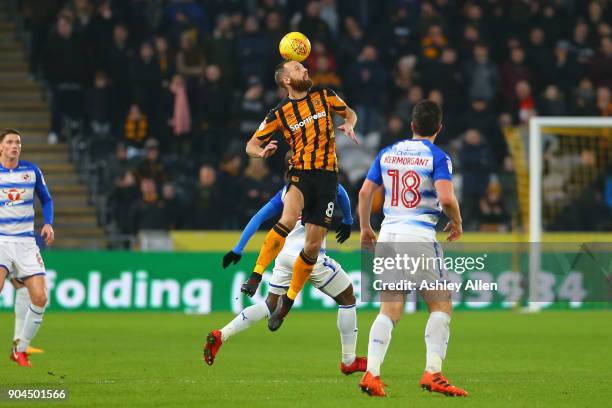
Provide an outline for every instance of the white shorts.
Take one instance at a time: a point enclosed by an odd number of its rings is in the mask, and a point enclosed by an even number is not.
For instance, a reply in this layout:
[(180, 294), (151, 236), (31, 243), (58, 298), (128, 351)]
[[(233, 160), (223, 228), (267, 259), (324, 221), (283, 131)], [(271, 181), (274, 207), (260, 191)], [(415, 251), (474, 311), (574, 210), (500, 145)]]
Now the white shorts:
[[(326, 256), (317, 260), (312, 273), (309, 279), (313, 286), (332, 298), (334, 298), (340, 294), (351, 285), (350, 279), (338, 262)], [(272, 272), (272, 276), (269, 282), (269, 292), (278, 295), (282, 295), (286, 293), (290, 285), (294, 263), (297, 258), (296, 256), (286, 255), (281, 253), (277, 258)]]
[(5, 267), (9, 273), (9, 278), (13, 278), (22, 283), (24, 279), (38, 275), (45, 275), (46, 271), (44, 263), (38, 246), (33, 242), (6, 242), (0, 241), (0, 266)]
[[(396, 270), (391, 270), (383, 276), (383, 280), (388, 280), (391, 282), (396, 282), (400, 280), (405, 280), (416, 283), (418, 288), (423, 281), (430, 283), (448, 281), (448, 272), (444, 264), (444, 255), (441, 247), (439, 243), (428, 238), (416, 235), (386, 232), (381, 232), (378, 237), (375, 257), (394, 257), (399, 254), (401, 256), (407, 256), (419, 262), (416, 267), (404, 269), (405, 264), (402, 264), (402, 269)], [(414, 266), (416, 264), (408, 264)]]

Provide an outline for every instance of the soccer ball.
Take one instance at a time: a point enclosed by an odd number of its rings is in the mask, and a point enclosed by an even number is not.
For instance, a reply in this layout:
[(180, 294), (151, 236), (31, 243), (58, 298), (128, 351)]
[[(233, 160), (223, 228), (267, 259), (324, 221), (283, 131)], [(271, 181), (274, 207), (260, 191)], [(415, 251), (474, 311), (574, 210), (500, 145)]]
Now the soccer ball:
[(311, 45), (309, 39), (303, 34), (299, 32), (290, 32), (282, 38), (279, 44), (279, 52), (283, 59), (288, 60), (292, 60), (300, 62), (304, 61), (309, 56), (311, 49)]

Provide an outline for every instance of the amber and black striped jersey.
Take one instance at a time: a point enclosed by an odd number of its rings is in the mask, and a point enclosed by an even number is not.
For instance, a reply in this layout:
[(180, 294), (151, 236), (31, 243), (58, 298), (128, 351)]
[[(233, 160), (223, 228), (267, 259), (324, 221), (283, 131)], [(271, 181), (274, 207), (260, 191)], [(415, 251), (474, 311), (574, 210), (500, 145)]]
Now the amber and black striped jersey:
[(270, 111), (253, 136), (262, 141), (268, 141), (276, 131), (282, 131), (283, 135), (293, 151), (292, 161), (292, 168), (303, 170), (321, 169), (338, 172), (336, 152), (335, 137), (331, 112), (335, 112), (346, 118), (347, 105), (332, 89), (312, 88), (304, 98), (294, 100), (285, 98), (274, 108)]

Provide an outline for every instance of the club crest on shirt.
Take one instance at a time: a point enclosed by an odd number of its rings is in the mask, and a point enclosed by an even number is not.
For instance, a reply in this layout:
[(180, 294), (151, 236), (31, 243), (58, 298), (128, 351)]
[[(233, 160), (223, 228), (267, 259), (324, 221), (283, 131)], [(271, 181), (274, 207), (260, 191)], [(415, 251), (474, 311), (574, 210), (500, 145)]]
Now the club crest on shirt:
[(26, 181), (27, 182), (31, 180), (31, 176), (30, 173), (24, 173), (22, 176), (23, 181)]
[(7, 206), (12, 206), (23, 202), (22, 195), (27, 191), (24, 189), (20, 189), (12, 188), (10, 189), (2, 189), (1, 192), (5, 200), (7, 200), (4, 205)]

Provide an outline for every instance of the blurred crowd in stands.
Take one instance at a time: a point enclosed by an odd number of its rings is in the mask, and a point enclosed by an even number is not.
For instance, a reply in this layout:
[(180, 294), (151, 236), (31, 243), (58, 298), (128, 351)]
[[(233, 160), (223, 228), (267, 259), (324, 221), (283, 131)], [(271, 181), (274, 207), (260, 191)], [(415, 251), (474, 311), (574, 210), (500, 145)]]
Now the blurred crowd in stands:
[(313, 48), (306, 64), (316, 85), (334, 88), (360, 116), (356, 130), (363, 143), (355, 148), (337, 133), (342, 182), (356, 202), (356, 193), (377, 150), (409, 135), (411, 106), (423, 98), (433, 99), (444, 108), (444, 128), (437, 142), (452, 155), (466, 230), (505, 231), (519, 225), (514, 167), (502, 130), (506, 126), (524, 126), (532, 115), (568, 115), (611, 116), (612, 56), (611, 3), (603, 0), (242, 0), (21, 0), (22, 12), (31, 36), (30, 75), (49, 86), (52, 108), (49, 142), (63, 141), (66, 127), (78, 126), (86, 136), (88, 159), (100, 166), (99, 191), (107, 196), (109, 225), (126, 235), (144, 229), (238, 229), (283, 185), (283, 150), (267, 161), (247, 158), (243, 147), (268, 111), (285, 94), (273, 83), (273, 68), (280, 60), (277, 43), (287, 31), (301, 31), (309, 37)]

